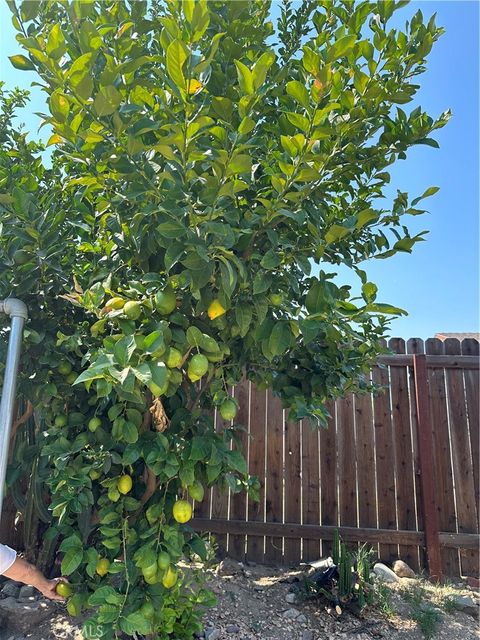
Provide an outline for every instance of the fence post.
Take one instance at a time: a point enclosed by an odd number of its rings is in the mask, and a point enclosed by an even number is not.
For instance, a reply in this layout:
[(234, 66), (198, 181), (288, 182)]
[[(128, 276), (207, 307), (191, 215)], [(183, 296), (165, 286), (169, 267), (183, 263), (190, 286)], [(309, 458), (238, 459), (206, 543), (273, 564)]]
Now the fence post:
[(417, 413), (418, 443), (419, 465), (425, 536), (427, 559), (430, 577), (437, 581), (442, 578), (442, 567), (439, 536), (438, 517), (435, 499), (435, 474), (433, 454), (433, 447), (432, 426), (430, 414), (426, 357), (425, 354), (413, 354), (413, 360)]

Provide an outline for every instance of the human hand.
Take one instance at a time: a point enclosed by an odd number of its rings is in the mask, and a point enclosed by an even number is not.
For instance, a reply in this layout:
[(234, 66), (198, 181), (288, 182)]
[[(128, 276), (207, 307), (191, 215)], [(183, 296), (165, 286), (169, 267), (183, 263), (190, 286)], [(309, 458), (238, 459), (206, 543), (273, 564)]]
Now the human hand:
[(64, 577), (49, 580), (45, 579), (45, 580), (38, 588), (41, 593), (46, 597), (52, 600), (60, 601), (64, 601), (66, 598), (58, 594), (56, 590), (57, 584), (60, 582), (69, 583)]

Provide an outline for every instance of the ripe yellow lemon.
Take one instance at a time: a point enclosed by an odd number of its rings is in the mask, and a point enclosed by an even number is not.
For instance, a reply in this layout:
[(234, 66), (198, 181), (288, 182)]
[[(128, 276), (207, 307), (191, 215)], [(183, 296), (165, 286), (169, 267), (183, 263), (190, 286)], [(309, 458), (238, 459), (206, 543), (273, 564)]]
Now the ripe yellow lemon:
[(109, 309), (110, 310), (115, 310), (122, 309), (124, 306), (126, 301), (123, 298), (119, 297), (114, 297), (110, 299), (105, 303), (105, 307)]
[(102, 558), (98, 560), (96, 567), (96, 573), (101, 576), (105, 576), (108, 572), (110, 564), (109, 560), (105, 558)]
[(182, 363), (183, 357), (180, 351), (173, 347), (172, 346), (169, 350), (166, 362), (167, 367), (172, 368), (176, 368), (180, 367)]
[(123, 310), (128, 319), (134, 320), (138, 319), (141, 314), (141, 308), (140, 304), (136, 301), (129, 301), (124, 304)]
[(235, 403), (232, 399), (227, 399), (221, 404), (220, 409), (220, 414), (224, 420), (233, 420), (237, 413), (237, 407)]
[(120, 493), (124, 495), (128, 494), (132, 488), (133, 484), (131, 476), (127, 474), (121, 476), (118, 480), (117, 484), (117, 488)]
[(214, 299), (211, 303), (208, 308), (208, 317), (212, 320), (213, 320), (223, 315), (226, 311), (218, 299)]
[(188, 369), (187, 373), (190, 380), (194, 382), (200, 379), (208, 370), (209, 362), (207, 358), (202, 354), (195, 354), (191, 359), (188, 365)]
[(155, 305), (157, 310), (163, 315), (167, 315), (173, 312), (176, 307), (176, 297), (175, 293), (173, 289), (168, 286), (165, 290), (158, 292), (155, 296)]
[(56, 585), (56, 589), (57, 594), (63, 597), (70, 597), (74, 592), (74, 591), (73, 587), (69, 584), (65, 582), (60, 582)]
[(185, 500), (178, 500), (174, 503), (173, 510), (173, 516), (175, 520), (179, 523), (186, 523), (191, 519), (192, 515), (192, 507), (190, 503)]
[(158, 567), (159, 569), (164, 571), (165, 570), (169, 567), (170, 563), (170, 557), (168, 553), (164, 551), (163, 551), (159, 553), (157, 560)]
[(165, 588), (170, 589), (176, 584), (178, 576), (176, 569), (170, 566), (165, 572), (162, 579), (162, 583)]

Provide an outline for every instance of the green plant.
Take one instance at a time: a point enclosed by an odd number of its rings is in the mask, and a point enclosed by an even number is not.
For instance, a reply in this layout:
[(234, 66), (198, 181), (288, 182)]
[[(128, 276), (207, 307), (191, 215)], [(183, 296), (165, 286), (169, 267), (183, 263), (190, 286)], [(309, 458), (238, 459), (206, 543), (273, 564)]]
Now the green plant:
[(449, 595), (442, 597), (440, 604), (441, 608), (447, 613), (451, 614), (455, 613), (458, 609), (457, 610), (457, 606), (453, 597)]
[(393, 617), (396, 613), (393, 603), (393, 598), (391, 589), (381, 581), (377, 581), (374, 585), (372, 596), (373, 603), (376, 609), (388, 617)]
[(414, 587), (403, 591), (402, 595), (405, 600), (410, 606), (410, 616), (417, 624), (424, 637), (428, 640), (433, 637), (437, 631), (442, 618), (440, 612), (433, 606), (429, 600), (427, 590), (419, 584)]
[[(280, 19), (278, 51), (269, 44), (275, 34), (268, 1), (132, 2), (9, 2), (22, 53), (10, 57), (15, 68), (35, 70), (49, 103), (42, 120), (51, 127), (52, 165), (45, 167), (41, 147), (12, 125), (15, 109), (25, 104), (25, 93), (0, 91), (0, 210), (0, 296), (15, 295), (24, 299), (30, 310), (19, 389), (41, 418), (36, 455), (47, 468), (41, 490), (49, 509), (48, 531), (60, 538), (61, 570), (76, 587), (69, 610), (93, 613), (84, 635), (101, 626), (105, 639), (142, 634), (164, 639), (190, 638), (209, 596), (193, 589), (183, 562), (208, 556), (204, 541), (187, 523), (174, 520), (173, 504), (188, 497), (188, 487), (221, 487), (258, 494), (259, 481), (250, 477), (238, 446), (237, 424), (216, 432), (211, 414), (230, 400), (230, 390), (243, 376), (280, 396), (291, 420), (309, 418), (324, 426), (327, 420), (326, 399), (366, 385), (366, 374), (379, 352), (390, 320), (404, 311), (377, 300), (377, 288), (363, 268), (365, 261), (410, 251), (425, 233), (411, 235), (404, 221), (423, 212), (417, 203), (436, 192), (434, 186), (412, 200), (400, 190), (389, 208), (379, 204), (390, 180), (389, 167), (415, 144), (437, 145), (430, 135), (448, 121), (448, 112), (434, 120), (418, 106), (407, 114), (400, 105), (413, 101), (427, 56), (442, 30), (417, 12), (404, 31), (391, 29), (388, 21), (401, 3), (302, 2), (295, 10), (285, 1)], [(361, 298), (334, 281), (336, 266), (345, 263), (361, 279)], [(341, 581), (345, 598), (351, 578), (345, 555)], [(110, 562), (105, 576), (95, 572), (100, 557)], [(168, 553), (172, 566), (159, 569), (160, 553)]]
[(341, 540), (337, 529), (334, 534), (334, 540), (332, 558), (333, 564), (316, 571), (310, 576), (305, 576), (296, 592), (300, 600), (315, 598), (320, 595), (326, 598), (330, 605), (336, 608), (337, 613), (341, 614), (344, 606), (353, 605), (360, 609), (373, 602), (373, 588), (370, 582), (370, 574), (372, 567), (372, 550), (365, 545), (360, 546), (356, 552), (350, 552)]

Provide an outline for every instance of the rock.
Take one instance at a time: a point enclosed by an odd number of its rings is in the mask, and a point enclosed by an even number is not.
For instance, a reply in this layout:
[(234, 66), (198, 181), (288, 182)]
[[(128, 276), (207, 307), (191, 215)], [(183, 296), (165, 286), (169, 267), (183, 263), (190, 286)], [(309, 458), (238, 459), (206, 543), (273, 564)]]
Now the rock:
[(312, 631), (308, 630), (304, 630), (302, 634), (302, 640), (314, 640), (314, 636)]
[(304, 614), (300, 614), (295, 620), (300, 623), (306, 623), (307, 621), (307, 619), (305, 615)]
[(377, 577), (384, 582), (389, 583), (394, 583), (399, 582), (399, 579), (395, 573), (388, 567), (382, 563), (375, 563), (373, 570)]
[(401, 584), (410, 587), (414, 587), (414, 586), (419, 584), (419, 579), (417, 578), (410, 578), (406, 577), (400, 579)]
[(7, 581), (4, 585), (0, 593), (6, 597), (10, 597), (17, 598), (20, 591), (20, 588), (15, 582), (11, 581)]
[(234, 624), (231, 624), (226, 626), (226, 632), (230, 634), (235, 634), (239, 632), (240, 631), (240, 627), (238, 625)]
[(19, 597), (20, 599), (25, 600), (35, 596), (37, 592), (35, 588), (29, 585), (23, 585), (20, 590)]
[(416, 577), (415, 573), (408, 564), (401, 560), (396, 560), (394, 563), (392, 568), (394, 573), (399, 577), (404, 578), (414, 578)]
[(229, 558), (226, 558), (220, 562), (216, 569), (216, 574), (223, 576), (236, 575), (242, 572), (243, 565)]
[(286, 602), (290, 604), (297, 604), (299, 601), (298, 595), (297, 594), (293, 592), (290, 592), (286, 594)]
[(479, 607), (476, 601), (470, 596), (456, 594), (452, 596), (451, 595), (450, 600), (454, 605), (456, 609), (463, 612), (476, 617), (479, 615)]
[(8, 632), (15, 633), (27, 633), (37, 626), (52, 615), (52, 608), (46, 602), (36, 601), (26, 603), (18, 602), (14, 597), (8, 597), (0, 601), (0, 619), (6, 618), (8, 622)]
[(219, 640), (221, 636), (221, 634), (219, 630), (214, 628), (210, 628), (205, 630), (205, 639), (208, 640)]
[(290, 608), (283, 613), (283, 617), (290, 619), (297, 619), (301, 612), (294, 608)]

